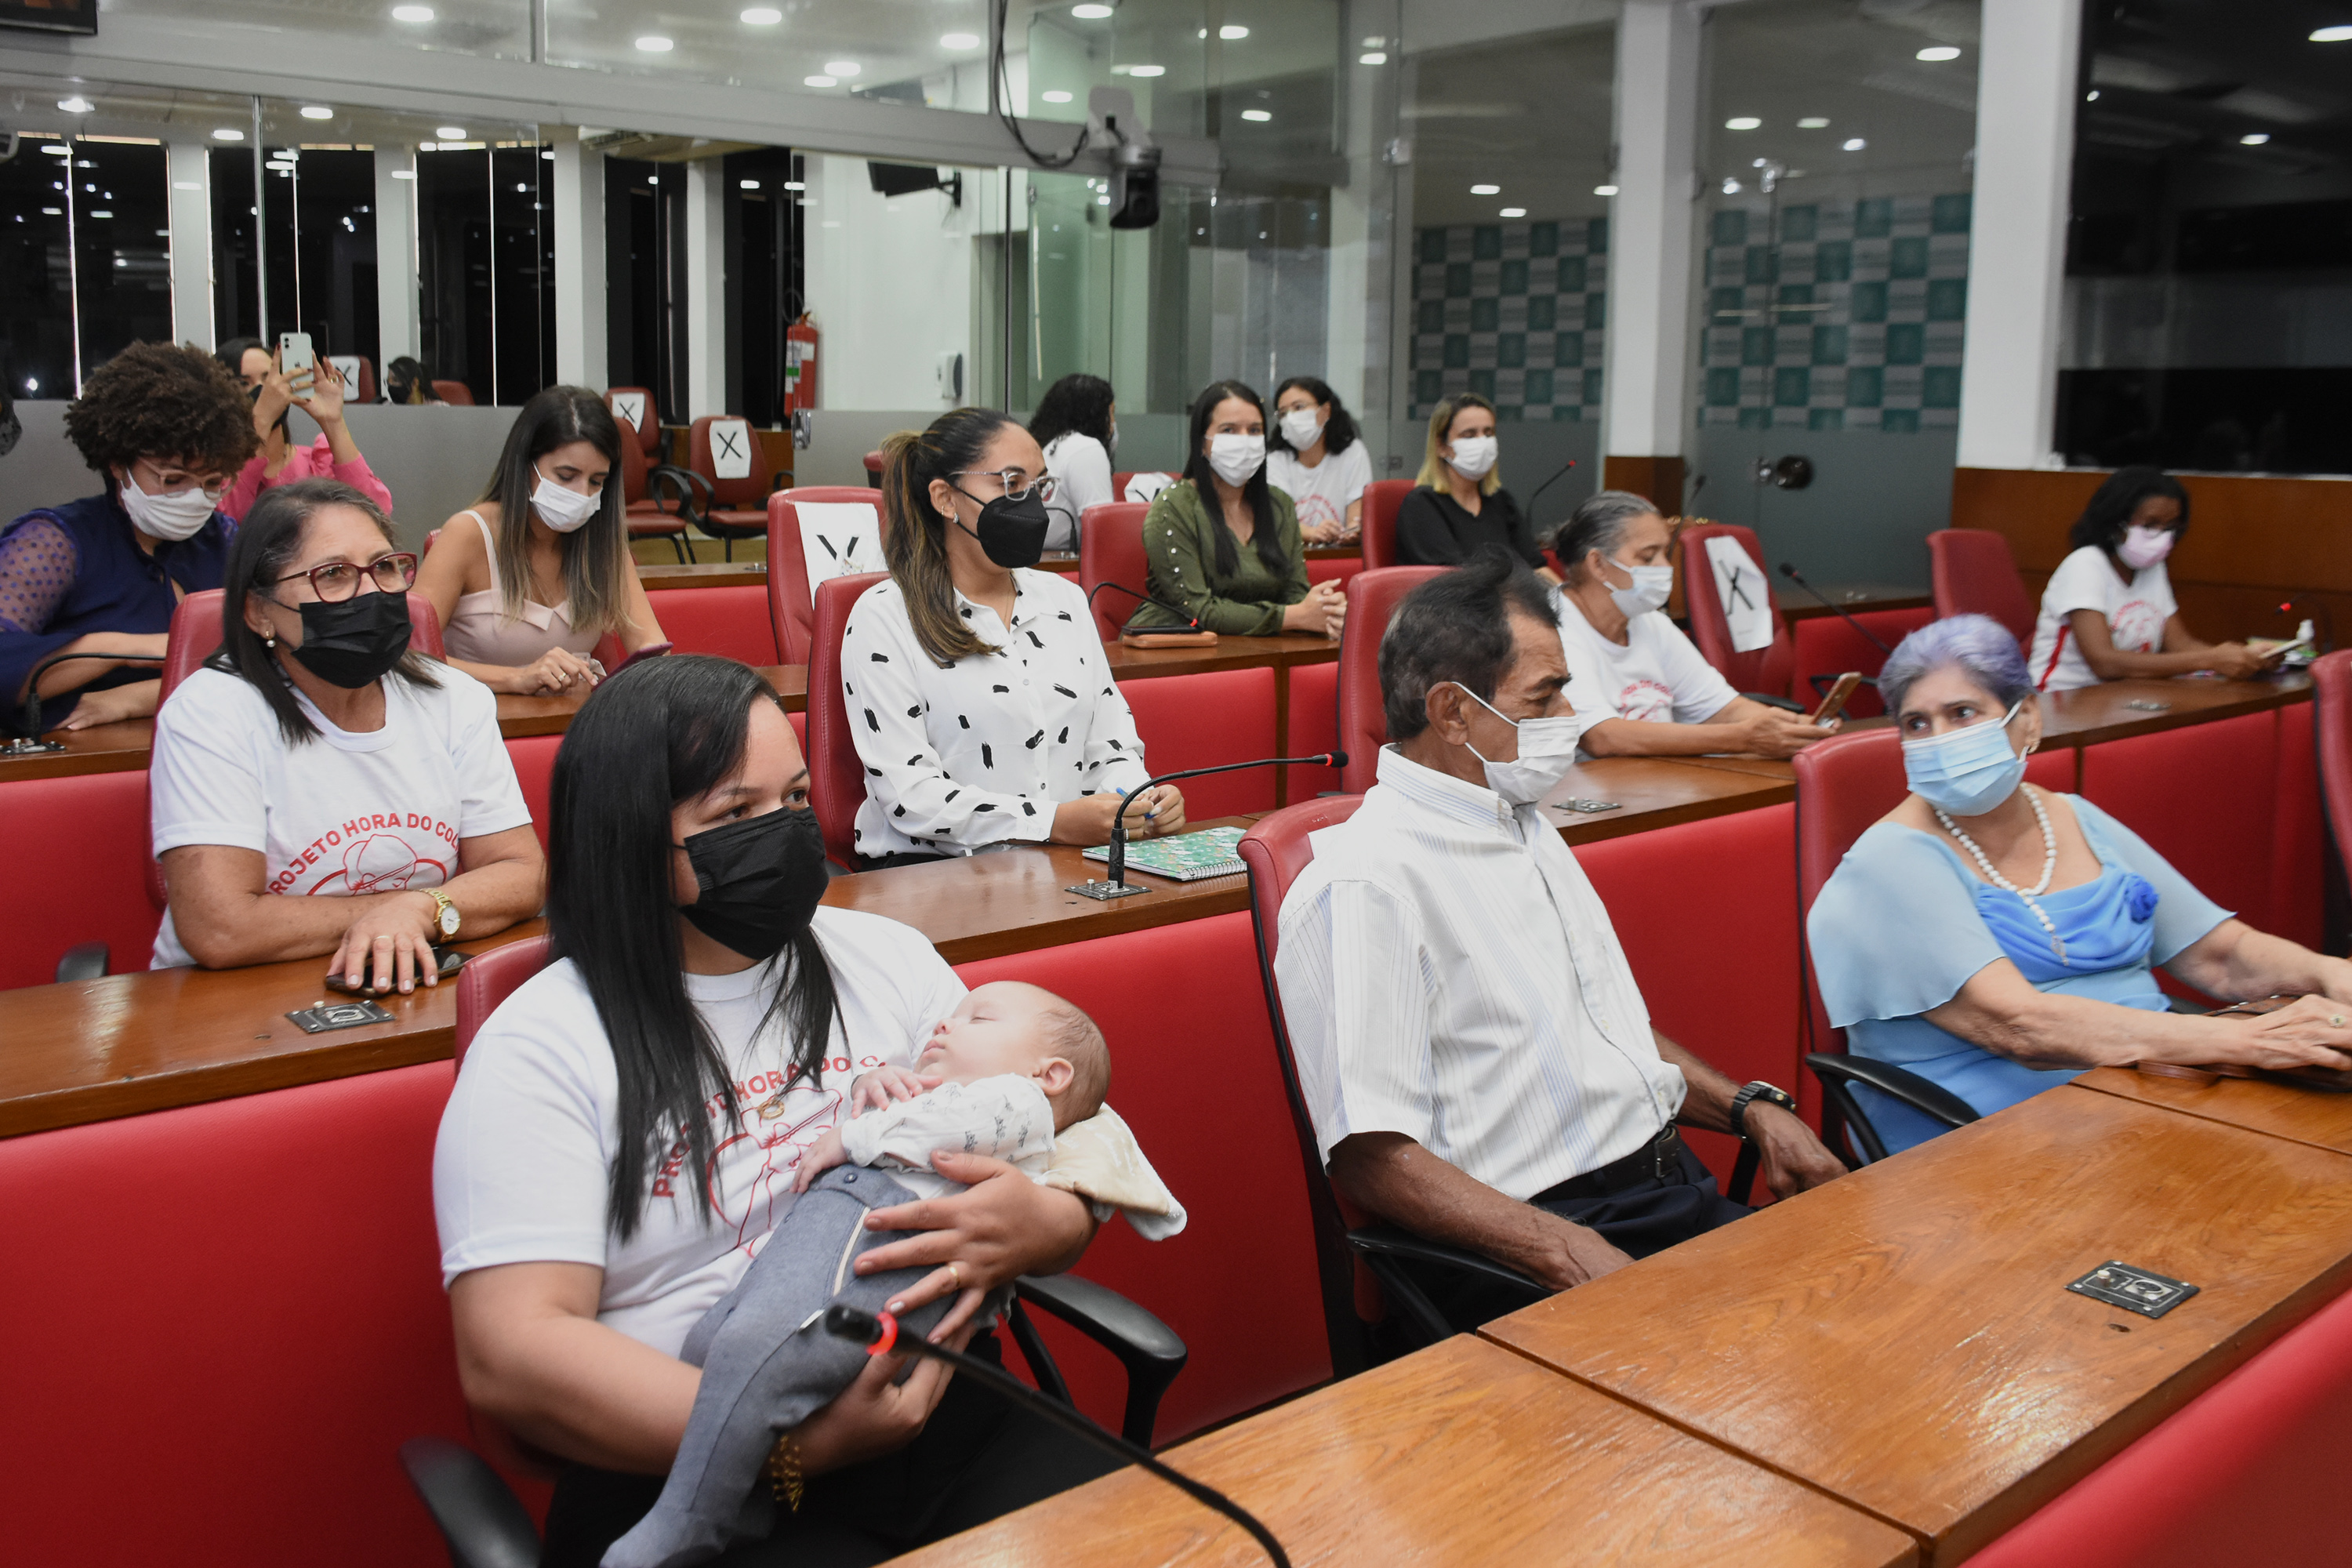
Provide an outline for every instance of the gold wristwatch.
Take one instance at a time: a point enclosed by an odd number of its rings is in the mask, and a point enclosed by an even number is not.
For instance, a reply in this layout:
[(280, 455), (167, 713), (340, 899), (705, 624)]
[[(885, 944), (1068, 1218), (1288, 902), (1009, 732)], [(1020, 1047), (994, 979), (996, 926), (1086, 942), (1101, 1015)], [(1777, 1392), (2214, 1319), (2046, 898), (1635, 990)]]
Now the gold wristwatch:
[(461, 924), (462, 917), (453, 902), (438, 889), (423, 889), (436, 905), (435, 928), (438, 934), (438, 940), (445, 942), (455, 937)]

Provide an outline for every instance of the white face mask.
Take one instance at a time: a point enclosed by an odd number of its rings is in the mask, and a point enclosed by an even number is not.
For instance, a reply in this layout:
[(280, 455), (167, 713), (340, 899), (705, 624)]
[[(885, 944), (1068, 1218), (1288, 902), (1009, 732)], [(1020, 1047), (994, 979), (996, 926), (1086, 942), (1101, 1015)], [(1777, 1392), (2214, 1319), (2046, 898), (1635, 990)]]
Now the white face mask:
[(1674, 569), (1671, 564), (1633, 565), (1604, 557), (1606, 564), (1630, 574), (1633, 580), (1629, 587), (1610, 586), (1612, 601), (1628, 618), (1662, 609), (1670, 599), (1674, 580)]
[(571, 533), (583, 526), (604, 506), (602, 493), (584, 493), (555, 482), (534, 470), (536, 480), (530, 501), (531, 508), (544, 523), (560, 534)]
[(1498, 441), (1495, 436), (1459, 437), (1452, 443), (1454, 455), (1448, 461), (1456, 471), (1470, 479), (1481, 479), (1495, 467), (1498, 453)]
[(216, 499), (195, 487), (182, 491), (151, 495), (142, 489), (133, 472), (126, 468), (121, 492), (121, 504), (133, 524), (150, 537), (171, 542), (184, 541), (202, 530), (216, 510)]
[(2118, 545), (2116, 553), (2123, 563), (2137, 573), (2164, 561), (2172, 550), (2176, 536), (2170, 529), (2135, 524), (2128, 528), (2125, 540)]
[(1535, 805), (1556, 787), (1574, 763), (1584, 721), (1576, 715), (1512, 721), (1456, 681), (1458, 689), (1517, 730), (1518, 756), (1511, 761), (1489, 761), (1472, 745), (1468, 748), (1482, 763), (1489, 787), (1513, 806)]
[(1227, 434), (1213, 435), (1210, 442), (1209, 460), (1214, 472), (1227, 483), (1237, 487), (1243, 485), (1264, 466), (1265, 448), (1265, 437), (1261, 435)]
[(1326, 422), (1318, 416), (1314, 407), (1310, 406), (1284, 413), (1280, 418), (1280, 430), (1294, 449), (1303, 452), (1319, 442)]

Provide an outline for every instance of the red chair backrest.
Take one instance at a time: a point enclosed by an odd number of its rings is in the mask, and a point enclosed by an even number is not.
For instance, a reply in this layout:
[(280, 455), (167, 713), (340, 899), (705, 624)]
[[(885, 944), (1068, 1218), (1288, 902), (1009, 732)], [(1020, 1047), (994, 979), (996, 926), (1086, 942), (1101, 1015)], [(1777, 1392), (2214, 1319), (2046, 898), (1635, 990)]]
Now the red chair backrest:
[(853, 834), (856, 811), (866, 797), (865, 775), (849, 726), (850, 717), (843, 689), (840, 653), (850, 611), (860, 595), (888, 575), (878, 573), (833, 578), (818, 585), (814, 599), (806, 704), (811, 796), (831, 859), (854, 870), (859, 867)]
[(471, 956), (457, 973), (454, 1056), (459, 1071), (478, 1030), (502, 1001), (550, 963), (550, 938), (543, 934), (506, 944)]
[[(2311, 667), (2315, 685), (2314, 708), (2317, 732), (2317, 756), (2323, 800), (2337, 856), (2352, 862), (2352, 648), (2327, 654)], [(2296, 722), (2293, 708), (2282, 710), (2283, 722)]]
[(1367, 486), (1360, 516), (1363, 567), (1368, 570), (1398, 565), (1396, 544), (1396, 518), (1403, 500), (1414, 487), (1411, 479), (1375, 480)]
[[(215, 589), (189, 594), (176, 605), (169, 629), (158, 701), (165, 700), (221, 646), (224, 591)], [(412, 626), (412, 647), (436, 659), (446, 658), (440, 624), (431, 600), (413, 591), (407, 595)]]
[(1388, 738), (1379, 668), (1379, 644), (1396, 605), (1413, 587), (1447, 569), (1424, 565), (1361, 570), (1349, 584), (1348, 614), (1341, 639), (1338, 689), (1339, 744), (1349, 759), (1340, 779), (1343, 792), (1360, 795), (1376, 782), (1378, 752)]
[(2031, 647), (2038, 608), (2025, 590), (2007, 538), (1992, 531), (1952, 528), (1934, 531), (1926, 536), (1930, 556), (1933, 594), (1937, 618), (1969, 613), (1986, 614), (2001, 624), (2024, 647)]
[(1112, 492), (1115, 500), (1124, 500), (1128, 483), (1134, 478), (1136, 470), (1120, 470), (1112, 472), (1111, 479)]
[[(636, 445), (642, 458), (649, 458), (656, 452), (660, 436), (658, 419), (654, 398), (650, 389), (637, 386), (613, 386), (605, 393), (605, 401), (625, 434), (625, 445)], [(624, 418), (619, 410), (614, 407), (614, 399), (618, 395), (631, 395), (637, 400), (638, 417), (634, 420)]]
[[(748, 420), (737, 416), (704, 416), (694, 420), (689, 429), (688, 467), (711, 484), (713, 505), (732, 509), (762, 506), (773, 489), (776, 471), (759, 432)], [(715, 464), (721, 456), (732, 466), (747, 464), (748, 469), (739, 477), (719, 478)]]
[(887, 459), (884, 452), (877, 450), (865, 454), (862, 464), (869, 477), (868, 483), (870, 489), (879, 489)]
[[(1791, 637), (1776, 605), (1772, 605), (1760, 546), (1753, 531), (1742, 526), (1711, 523), (1685, 528), (1680, 534), (1683, 586), (1693, 637), (1702, 656), (1724, 676), (1738, 692), (1789, 697), (1795, 671)], [(1746, 652), (1734, 651), (1727, 616), (1719, 598), (1706, 542), (1716, 537), (1736, 538), (1753, 563), (1759, 580), (1755, 591), (1765, 595), (1774, 630), (1769, 647)]]
[[(1091, 596), (1097, 585), (1107, 581), (1139, 594), (1150, 592), (1141, 528), (1150, 509), (1149, 505), (1119, 501), (1087, 507), (1080, 519), (1078, 583), (1088, 595), (1098, 633), (1106, 642), (1116, 641), (1120, 628), (1139, 606), (1139, 601), (1115, 588), (1097, 598)], [(1114, 494), (1124, 493), (1114, 480)]]
[(453, 380), (433, 380), (429, 383), (433, 397), (446, 405), (470, 406), (475, 405), (475, 399), (468, 385), (465, 382)]
[(837, 487), (799, 487), (776, 493), (768, 500), (767, 591), (779, 658), (783, 665), (809, 665), (814, 603), (797, 507), (803, 503), (861, 504), (879, 508), (877, 492), (866, 488)]
[(624, 427), (620, 465), (625, 506), (645, 500), (648, 498), (651, 463), (645, 449), (634, 439), (629, 438), (627, 428)]

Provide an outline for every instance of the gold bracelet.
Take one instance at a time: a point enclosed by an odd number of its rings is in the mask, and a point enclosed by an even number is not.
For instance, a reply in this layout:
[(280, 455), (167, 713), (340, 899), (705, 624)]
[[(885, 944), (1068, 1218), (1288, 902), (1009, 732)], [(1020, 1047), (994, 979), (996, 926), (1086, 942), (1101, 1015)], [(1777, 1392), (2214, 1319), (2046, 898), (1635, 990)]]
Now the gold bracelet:
[(769, 1480), (774, 1498), (796, 1513), (803, 1500), (804, 1485), (801, 1451), (793, 1433), (788, 1431), (780, 1434), (765, 1462), (764, 1473)]

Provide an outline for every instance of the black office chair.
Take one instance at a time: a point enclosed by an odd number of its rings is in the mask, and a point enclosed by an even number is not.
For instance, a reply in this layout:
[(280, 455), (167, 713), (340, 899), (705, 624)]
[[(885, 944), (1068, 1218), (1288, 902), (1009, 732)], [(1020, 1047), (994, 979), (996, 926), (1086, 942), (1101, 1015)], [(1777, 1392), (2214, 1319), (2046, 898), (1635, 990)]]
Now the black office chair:
[[(1113, 1352), (1126, 1370), (1129, 1386), (1120, 1432), (1129, 1442), (1150, 1448), (1159, 1405), (1169, 1386), (1186, 1363), (1189, 1352), (1180, 1338), (1152, 1313), (1107, 1288), (1076, 1276), (1022, 1277), (1006, 1320), (1039, 1389), (1065, 1404), (1075, 1405), (1066, 1382), (1025, 1308), (1031, 1305), (1061, 1320)], [(420, 1436), (400, 1446), (400, 1461), (447, 1544), (453, 1568), (537, 1568), (542, 1544), (528, 1513), (503, 1478), (473, 1450), (447, 1439)]]
[(1862, 1084), (1954, 1129), (1981, 1119), (1979, 1112), (1948, 1089), (1894, 1064), (1842, 1053), (1815, 1053), (1806, 1056), (1806, 1065), (1819, 1081), (1835, 1122), (1824, 1118), (1829, 1129), (1842, 1121), (1852, 1148), (1868, 1164), (1887, 1158), (1886, 1144), (1850, 1090), (1852, 1085)]

